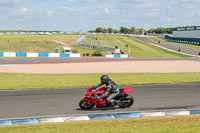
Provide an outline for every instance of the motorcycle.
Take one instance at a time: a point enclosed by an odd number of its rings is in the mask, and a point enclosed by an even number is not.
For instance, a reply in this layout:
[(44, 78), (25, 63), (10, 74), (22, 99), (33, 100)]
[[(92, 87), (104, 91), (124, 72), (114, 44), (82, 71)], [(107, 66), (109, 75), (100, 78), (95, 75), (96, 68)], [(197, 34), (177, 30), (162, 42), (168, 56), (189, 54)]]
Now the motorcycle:
[[(103, 87), (97, 90), (93, 89), (95, 88), (89, 87), (91, 88), (88, 88), (84, 98), (79, 102), (79, 104), (80, 108), (84, 110), (88, 110), (92, 109), (96, 105), (97, 108), (108, 107), (109, 107), (108, 103), (107, 103), (106, 99), (95, 99), (95, 95), (101, 95), (106, 91), (104, 90), (107, 88)], [(120, 90), (120, 95), (114, 98), (116, 101), (117, 99), (117, 104), (113, 106), (119, 106), (121, 108), (127, 108), (131, 106), (134, 102), (134, 98), (131, 95), (127, 94), (129, 92), (133, 90), (131, 87), (125, 87), (121, 89)], [(107, 96), (108, 97), (111, 93), (110, 91)]]

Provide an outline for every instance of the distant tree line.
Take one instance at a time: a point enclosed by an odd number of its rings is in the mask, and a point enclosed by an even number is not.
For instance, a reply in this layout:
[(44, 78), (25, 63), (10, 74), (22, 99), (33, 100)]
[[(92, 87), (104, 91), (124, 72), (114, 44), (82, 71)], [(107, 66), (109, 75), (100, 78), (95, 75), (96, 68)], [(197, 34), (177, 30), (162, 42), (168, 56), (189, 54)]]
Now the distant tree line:
[(142, 29), (136, 29), (134, 26), (130, 28), (125, 27), (121, 27), (119, 30), (111, 28), (112, 27), (108, 28), (97, 27), (96, 30), (91, 30), (88, 32), (96, 32), (111, 33), (127, 33), (138, 34), (142, 32)]
[[(159, 27), (155, 29), (153, 28), (146, 31), (144, 32), (147, 33), (155, 33), (160, 34), (165, 33), (172, 34), (173, 28), (171, 27), (165, 28)], [(174, 28), (190, 27), (195, 27), (193, 26), (179, 26), (177, 27)]]
[(91, 30), (88, 32), (98, 32), (102, 33), (100, 32), (107, 33), (124, 33), (137, 34), (141, 34), (143, 30), (144, 32), (144, 34), (152, 33), (156, 34), (160, 34), (165, 33), (171, 34), (173, 30), (173, 28), (169, 27), (170, 28), (165, 28), (159, 27), (155, 29), (153, 28), (148, 30), (144, 30), (143, 28), (138, 29), (134, 27), (134, 26), (130, 28), (124, 27), (122, 26), (119, 30), (111, 28), (107, 28), (97, 27), (96, 30)]
[(147, 34), (149, 33), (162, 34), (163, 33), (172, 34), (173, 28), (172, 27), (166, 28), (159, 27), (155, 29), (153, 28), (150, 29), (144, 32)]

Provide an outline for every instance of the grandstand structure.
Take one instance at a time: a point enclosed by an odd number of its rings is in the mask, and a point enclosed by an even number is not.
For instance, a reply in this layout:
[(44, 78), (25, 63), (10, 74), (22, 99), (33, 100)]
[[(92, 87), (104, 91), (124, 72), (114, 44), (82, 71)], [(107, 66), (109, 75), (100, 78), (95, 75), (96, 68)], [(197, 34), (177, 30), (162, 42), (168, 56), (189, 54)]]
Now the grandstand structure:
[(172, 36), (168, 35), (166, 35), (165, 34), (164, 39), (168, 41), (180, 43), (184, 43), (196, 45), (200, 45), (200, 26), (193, 26), (191, 27), (185, 27), (177, 28), (173, 28)]

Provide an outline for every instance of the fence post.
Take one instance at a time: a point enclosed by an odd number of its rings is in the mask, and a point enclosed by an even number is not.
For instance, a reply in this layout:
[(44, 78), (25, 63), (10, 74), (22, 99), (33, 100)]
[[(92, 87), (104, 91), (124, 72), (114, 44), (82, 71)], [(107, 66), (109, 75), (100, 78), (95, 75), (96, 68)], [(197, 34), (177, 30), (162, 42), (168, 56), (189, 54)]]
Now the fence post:
[(48, 54), (48, 43), (50, 42), (47, 42), (46, 47), (46, 51)]
[(21, 41), (20, 53), (21, 51), (22, 53), (22, 45), (23, 41)]
[(59, 53), (61, 53), (61, 44), (59, 44)]
[(9, 40), (7, 40), (7, 53), (8, 51), (8, 46)]
[(36, 42), (34, 40), (34, 47), (33, 51), (35, 54), (35, 44)]

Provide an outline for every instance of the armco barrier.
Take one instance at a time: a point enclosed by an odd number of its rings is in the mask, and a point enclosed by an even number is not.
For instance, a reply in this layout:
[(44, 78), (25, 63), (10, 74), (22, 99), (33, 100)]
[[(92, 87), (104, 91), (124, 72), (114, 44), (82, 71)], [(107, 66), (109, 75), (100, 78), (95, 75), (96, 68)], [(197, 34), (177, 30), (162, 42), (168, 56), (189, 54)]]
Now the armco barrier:
[(127, 54), (123, 54), (119, 55), (106, 55), (106, 58), (129, 58), (129, 55)]
[(70, 121), (80, 121), (84, 120), (84, 121), (88, 120), (101, 119), (110, 119), (127, 118), (131, 118), (150, 117), (154, 117), (167, 116), (171, 116), (190, 115), (200, 115), (200, 110), (161, 110), (159, 111), (152, 111), (138, 112), (124, 113), (120, 113), (102, 114), (85, 115), (69, 116), (51, 117), (40, 118), (18, 119), (4, 120), (0, 120), (0, 126), (18, 125), (23, 124), (32, 124), (49, 123), (63, 122)]
[(80, 57), (80, 54), (76, 53), (71, 53), (67, 54), (61, 53), (25, 53), (11, 52), (0, 52), (0, 57)]

